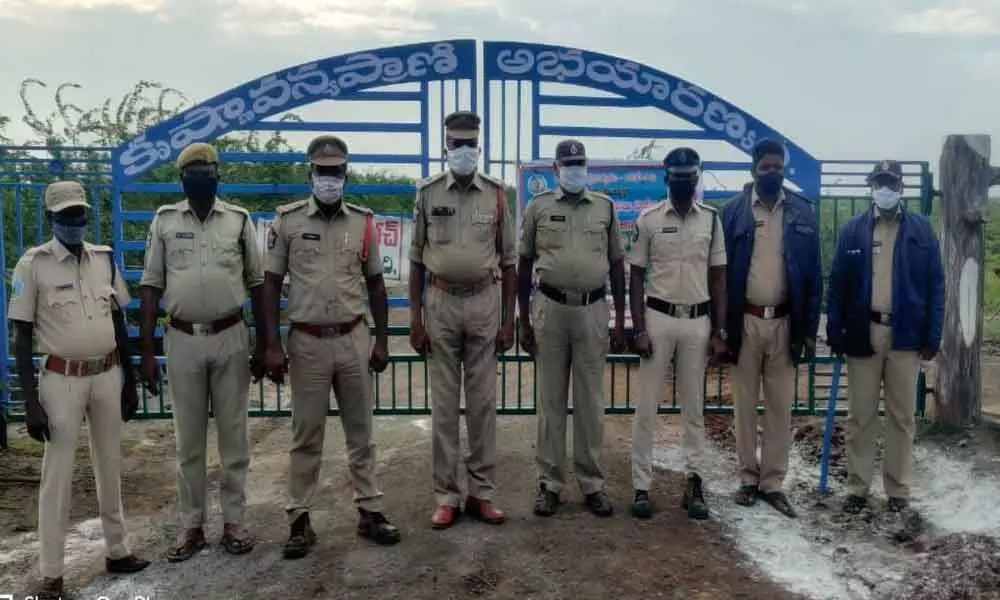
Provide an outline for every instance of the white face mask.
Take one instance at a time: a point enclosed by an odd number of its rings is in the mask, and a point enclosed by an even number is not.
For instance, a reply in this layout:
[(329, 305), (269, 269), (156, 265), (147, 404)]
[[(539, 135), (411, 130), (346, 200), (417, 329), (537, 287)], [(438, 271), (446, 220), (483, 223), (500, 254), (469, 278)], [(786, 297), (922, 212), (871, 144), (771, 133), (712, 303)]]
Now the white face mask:
[(885, 187), (880, 187), (872, 191), (872, 197), (875, 205), (880, 209), (886, 211), (894, 210), (899, 204), (901, 196), (901, 192)]
[(588, 179), (587, 166), (564, 166), (559, 169), (559, 185), (566, 191), (572, 194), (580, 193), (586, 186)]
[(462, 146), (447, 151), (447, 158), (449, 167), (454, 174), (462, 176), (468, 176), (475, 172), (478, 163), (479, 155), (479, 147)]
[(342, 199), (346, 179), (337, 177), (315, 175), (312, 180), (312, 186), (313, 194), (317, 201), (324, 204), (334, 204)]

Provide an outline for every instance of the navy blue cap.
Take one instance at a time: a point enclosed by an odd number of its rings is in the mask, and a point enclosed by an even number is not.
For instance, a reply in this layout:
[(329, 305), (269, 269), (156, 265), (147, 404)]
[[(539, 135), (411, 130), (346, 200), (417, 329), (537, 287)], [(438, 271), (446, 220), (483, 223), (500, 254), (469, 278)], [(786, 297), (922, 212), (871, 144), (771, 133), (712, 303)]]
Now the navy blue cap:
[(586, 160), (586, 154), (584, 144), (578, 140), (572, 139), (567, 139), (558, 143), (555, 150), (555, 161), (560, 162), (579, 160)]
[(701, 161), (700, 157), (695, 150), (687, 147), (680, 147), (672, 150), (667, 154), (663, 161), (666, 171), (668, 175), (696, 175), (700, 173)]
[(868, 177), (869, 182), (881, 175), (888, 175), (898, 180), (902, 179), (903, 175), (901, 163), (896, 160), (883, 160), (876, 164)]

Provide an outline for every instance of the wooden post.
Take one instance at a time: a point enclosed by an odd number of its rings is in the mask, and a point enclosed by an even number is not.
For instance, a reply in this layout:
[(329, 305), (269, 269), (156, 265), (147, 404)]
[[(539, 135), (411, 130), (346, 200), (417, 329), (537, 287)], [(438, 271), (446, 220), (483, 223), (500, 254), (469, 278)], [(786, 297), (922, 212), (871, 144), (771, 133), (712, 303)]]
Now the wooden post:
[(983, 325), (983, 287), (984, 231), (989, 186), (1000, 182), (1000, 169), (990, 167), (991, 139), (986, 135), (950, 135), (945, 140), (940, 160), (941, 212), (942, 217), (941, 237), (942, 257), (945, 275), (945, 309), (941, 350), (939, 354), (935, 417), (938, 422), (961, 427), (978, 424), (982, 413), (981, 396), (982, 392), (980, 354)]

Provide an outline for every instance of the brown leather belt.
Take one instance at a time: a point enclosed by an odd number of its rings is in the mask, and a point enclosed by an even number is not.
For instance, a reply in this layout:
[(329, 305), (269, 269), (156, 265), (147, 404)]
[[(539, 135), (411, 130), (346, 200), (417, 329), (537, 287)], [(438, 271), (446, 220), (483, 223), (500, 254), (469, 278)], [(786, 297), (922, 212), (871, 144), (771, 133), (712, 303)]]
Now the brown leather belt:
[(444, 279), (434, 274), (430, 274), (430, 284), (436, 288), (454, 296), (471, 296), (479, 293), (495, 283), (495, 279), (493, 275), (486, 276), (480, 280), (473, 282), (455, 282)]
[(891, 324), (891, 313), (884, 312), (870, 311), (870, 318), (871, 322), (884, 326), (889, 327)]
[(216, 334), (229, 328), (243, 321), (244, 317), (242, 309), (231, 315), (206, 324), (187, 321), (173, 317), (170, 318), (169, 325), (170, 326), (189, 335), (202, 336)]
[(68, 376), (81, 377), (96, 375), (106, 372), (118, 364), (118, 356), (117, 351), (112, 351), (102, 358), (91, 360), (85, 360), (65, 359), (57, 356), (49, 355), (46, 359), (44, 365), (45, 369), (54, 372)]
[(745, 303), (744, 312), (762, 319), (768, 320), (782, 318), (786, 316), (790, 313), (790, 305), (786, 303), (776, 306), (761, 306)]
[(328, 325), (324, 325), (304, 323), (290, 323), (290, 329), (300, 331), (317, 338), (326, 338), (343, 336), (351, 333), (362, 320), (362, 316), (359, 315), (350, 321), (343, 323)]

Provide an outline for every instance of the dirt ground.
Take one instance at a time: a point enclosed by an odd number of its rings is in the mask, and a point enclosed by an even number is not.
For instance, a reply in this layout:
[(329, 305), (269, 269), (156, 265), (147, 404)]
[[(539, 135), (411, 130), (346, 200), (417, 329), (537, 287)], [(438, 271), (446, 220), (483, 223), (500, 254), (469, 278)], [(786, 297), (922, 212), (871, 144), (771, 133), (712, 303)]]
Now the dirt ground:
[[(170, 422), (139, 423), (128, 426), (125, 465), (125, 507), (135, 550), (155, 561), (145, 573), (124, 580), (100, 576), (100, 530), (92, 532), (89, 553), (68, 553), (69, 583), (85, 591), (119, 597), (266, 599), (291, 593), (300, 598), (463, 598), (625, 598), (784, 599), (802, 598), (771, 582), (728, 543), (718, 522), (691, 523), (677, 507), (682, 480), (680, 473), (664, 472), (657, 482), (662, 513), (649, 522), (638, 522), (626, 514), (631, 495), (629, 454), (630, 420), (626, 417), (608, 417), (606, 439), (610, 491), (618, 508), (615, 518), (601, 520), (584, 511), (577, 490), (571, 491), (565, 509), (554, 519), (542, 520), (532, 516), (534, 417), (505, 416), (499, 423), (498, 502), (509, 511), (509, 523), (497, 528), (466, 521), (443, 533), (428, 528), (431, 510), (429, 421), (419, 417), (382, 417), (378, 418), (379, 476), (389, 516), (401, 527), (405, 541), (393, 548), (375, 548), (355, 538), (350, 484), (343, 456), (343, 437), (336, 419), (330, 420), (314, 523), (322, 540), (313, 554), (303, 561), (287, 562), (280, 559), (280, 547), (287, 533), (282, 511), (289, 432), (287, 419), (257, 419), (253, 421), (254, 460), (251, 469), (249, 522), (261, 542), (247, 557), (228, 557), (216, 546), (184, 565), (168, 565), (163, 559), (174, 533), (174, 454)], [(3, 457), (0, 490), (0, 537), (24, 540), (23, 552), (6, 552), (0, 588), (28, 594), (37, 569), (31, 539), (36, 517), (38, 445), (16, 434), (14, 450)], [(98, 515), (86, 450), (82, 445), (74, 485), (73, 523)], [(208, 535), (219, 535), (215, 517)], [(661, 435), (677, 437), (670, 426)], [(217, 476), (213, 453), (212, 479)]]

